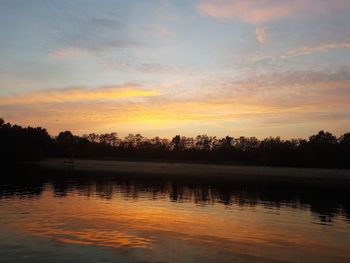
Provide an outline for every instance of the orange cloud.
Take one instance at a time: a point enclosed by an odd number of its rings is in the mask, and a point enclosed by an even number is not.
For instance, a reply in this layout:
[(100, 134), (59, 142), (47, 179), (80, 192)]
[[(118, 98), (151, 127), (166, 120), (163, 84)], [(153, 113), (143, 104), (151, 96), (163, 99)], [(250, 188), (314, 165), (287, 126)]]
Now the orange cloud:
[[(224, 80), (211, 83), (203, 84), (201, 93), (188, 93), (184, 96), (178, 97), (167, 95), (167, 89), (162, 88), (162, 94), (152, 91), (145, 90), (136, 85), (128, 85), (87, 90), (79, 89), (71, 89), (35, 92), (6, 98), (0, 98), (0, 109), (6, 121), (23, 125), (39, 126), (46, 127), (53, 136), (63, 130), (70, 130), (74, 133), (81, 134), (92, 132), (102, 132), (117, 131), (121, 134), (138, 133), (148, 136), (158, 135), (167, 137), (179, 133), (193, 136), (202, 132), (222, 136), (233, 133), (256, 136), (261, 134), (287, 136), (302, 136), (310, 134), (310, 129), (324, 129), (324, 124), (319, 124), (331, 121), (341, 123), (350, 122), (349, 115), (350, 82), (346, 72), (333, 73), (311, 72), (300, 71), (266, 75), (257, 77), (251, 76), (246, 80), (234, 81)], [(297, 129), (300, 134), (287, 135), (293, 125), (297, 126), (308, 127), (309, 130)], [(346, 123), (339, 128), (338, 135), (344, 132)], [(276, 127), (281, 127), (277, 134)]]
[[(162, 100), (151, 97), (144, 101), (130, 101), (126, 103), (106, 102), (98, 102), (92, 101), (78, 105), (74, 103), (56, 104), (32, 104), (13, 107), (7, 106), (6, 112), (10, 115), (4, 116), (5, 120), (23, 125), (42, 126), (47, 128), (51, 134), (56, 134), (62, 130), (68, 129), (77, 134), (97, 132), (117, 131), (121, 134), (136, 133), (140, 132), (144, 135), (149, 136), (159, 135), (164, 136), (170, 136), (179, 133), (193, 136), (203, 131), (222, 136), (233, 133), (237, 134), (241, 130), (246, 130), (240, 134), (259, 136), (259, 129), (263, 126), (267, 133), (274, 135), (276, 127), (281, 126), (287, 127), (304, 123), (322, 128), (322, 124), (317, 126), (315, 122), (323, 121), (328, 118), (341, 121), (347, 118), (350, 109), (347, 105), (349, 96), (345, 94), (338, 96), (330, 87), (340, 86), (336, 89), (343, 90), (349, 87), (349, 83), (340, 84), (334, 83), (312, 83), (303, 85), (309, 92), (304, 92), (302, 88), (269, 87), (262, 90), (240, 95), (232, 96), (225, 94), (222, 98), (202, 100), (202, 98), (185, 101), (170, 101), (165, 98)], [(276, 135), (284, 136), (282, 132)], [(330, 113), (338, 116), (329, 116)], [(274, 130), (268, 131), (268, 127)]]
[(325, 0), (282, 0), (278, 1), (268, 0), (258, 0), (254, 1), (238, 0), (219, 0), (215, 1), (202, 1), (198, 6), (199, 13), (220, 19), (237, 19), (241, 21), (256, 24), (263, 23), (299, 14), (314, 14), (319, 15), (350, 8), (350, 4), (349, 1), (343, 0), (335, 0), (331, 1)]
[(140, 89), (139, 87), (133, 86), (117, 86), (113, 87), (107, 87), (92, 89), (73, 88), (65, 89), (60, 89), (42, 90), (14, 96), (0, 98), (0, 105), (21, 105), (32, 104), (63, 103), (86, 101), (109, 101), (134, 98), (158, 96), (159, 94), (154, 91)]

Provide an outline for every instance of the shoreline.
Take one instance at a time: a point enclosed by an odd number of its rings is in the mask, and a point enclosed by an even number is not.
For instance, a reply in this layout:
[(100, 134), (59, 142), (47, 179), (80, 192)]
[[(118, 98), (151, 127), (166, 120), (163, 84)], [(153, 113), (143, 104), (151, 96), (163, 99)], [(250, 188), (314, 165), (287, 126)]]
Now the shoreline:
[(131, 161), (94, 160), (80, 159), (74, 159), (74, 163), (66, 163), (67, 159), (61, 158), (49, 158), (34, 163), (44, 168), (70, 170), (86, 172), (102, 172), (127, 175), (150, 176), (154, 176), (166, 178), (180, 177), (195, 178), (222, 178), (231, 179), (241, 178), (250, 179), (263, 178), (286, 179), (303, 179), (329, 181), (337, 180), (339, 183), (344, 182), (350, 183), (350, 170), (309, 168), (272, 167), (262, 166), (250, 166), (222, 164), (190, 163), (169, 162)]

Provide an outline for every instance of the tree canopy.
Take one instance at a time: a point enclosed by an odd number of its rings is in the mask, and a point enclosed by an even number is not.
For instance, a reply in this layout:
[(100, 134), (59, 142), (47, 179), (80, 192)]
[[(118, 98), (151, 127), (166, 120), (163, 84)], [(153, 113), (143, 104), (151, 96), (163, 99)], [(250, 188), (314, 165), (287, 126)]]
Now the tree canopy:
[(241, 136), (236, 138), (229, 136), (222, 138), (213, 137), (205, 134), (199, 135), (194, 138), (177, 135), (170, 139), (157, 137), (147, 138), (139, 134), (129, 134), (121, 139), (116, 132), (101, 134), (92, 133), (87, 135), (79, 136), (74, 135), (69, 131), (64, 131), (55, 137), (50, 136), (45, 128), (37, 127), (23, 127), (7, 123), (0, 118), (1, 161), (37, 160), (48, 157), (61, 157), (119, 159), (163, 159), (189, 161), (222, 162), (241, 164), (283, 166), (310, 167), (327, 167), (350, 168), (350, 132), (337, 137), (328, 132), (322, 131), (310, 136), (308, 140), (300, 139), (283, 140), (279, 137), (270, 137), (260, 140), (255, 137), (247, 137)]

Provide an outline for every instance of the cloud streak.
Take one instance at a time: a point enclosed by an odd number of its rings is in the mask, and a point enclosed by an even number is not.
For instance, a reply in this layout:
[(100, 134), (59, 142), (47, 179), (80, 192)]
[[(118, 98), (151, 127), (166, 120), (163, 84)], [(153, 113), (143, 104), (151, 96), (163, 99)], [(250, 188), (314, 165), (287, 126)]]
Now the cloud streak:
[(350, 49), (350, 40), (349, 42), (339, 43), (331, 43), (321, 44), (316, 46), (304, 47), (293, 50), (286, 53), (286, 55), (281, 56), (282, 59), (287, 58), (291, 58), (295, 57), (308, 55), (316, 53), (320, 53), (325, 52), (336, 49)]
[(90, 17), (89, 19), (79, 21), (79, 23), (77, 23), (75, 31), (72, 31), (63, 35), (61, 41), (71, 47), (93, 52), (112, 49), (115, 48), (127, 47), (137, 45), (136, 41), (133, 41), (128, 35), (127, 29), (125, 25), (120, 21), (113, 18), (109, 18), (103, 17), (94, 18)]
[(346, 0), (335, 0), (331, 1), (325, 0), (260, 0), (253, 1), (239, 0), (223, 0), (209, 1), (205, 0), (200, 2), (197, 8), (200, 13), (218, 19), (235, 19), (244, 22), (254, 24), (259, 24), (277, 20), (288, 17), (303, 15), (323, 15), (331, 13), (350, 9), (350, 3)]
[(78, 49), (59, 49), (61, 50), (56, 50), (49, 53), (49, 57), (57, 59), (65, 59), (79, 56), (80, 55), (84, 52), (83, 51)]
[(122, 86), (116, 86), (106, 87), (91, 89), (75, 88), (59, 89), (50, 89), (37, 91), (24, 94), (0, 98), (0, 105), (20, 105), (37, 104), (60, 103), (85, 102), (94, 101), (111, 101), (156, 96), (160, 95), (155, 91), (145, 90), (137, 86), (129, 86), (126, 85)]

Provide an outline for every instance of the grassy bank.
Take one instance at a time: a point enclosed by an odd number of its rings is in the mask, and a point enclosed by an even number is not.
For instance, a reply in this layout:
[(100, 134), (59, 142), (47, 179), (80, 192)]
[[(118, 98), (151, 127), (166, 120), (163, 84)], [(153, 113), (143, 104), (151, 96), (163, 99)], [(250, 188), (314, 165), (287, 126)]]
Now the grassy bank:
[(228, 165), (189, 163), (157, 162), (125, 161), (86, 160), (75, 159), (73, 164), (68, 163), (66, 159), (53, 158), (40, 161), (39, 165), (46, 168), (74, 170), (78, 171), (107, 172), (118, 174), (129, 174), (141, 176), (158, 176), (167, 178), (178, 177), (199, 178), (197, 177), (216, 178), (275, 178), (301, 179), (322, 180), (337, 180), (339, 183), (344, 182), (350, 182), (350, 170), (297, 168), (273, 167), (250, 166)]

